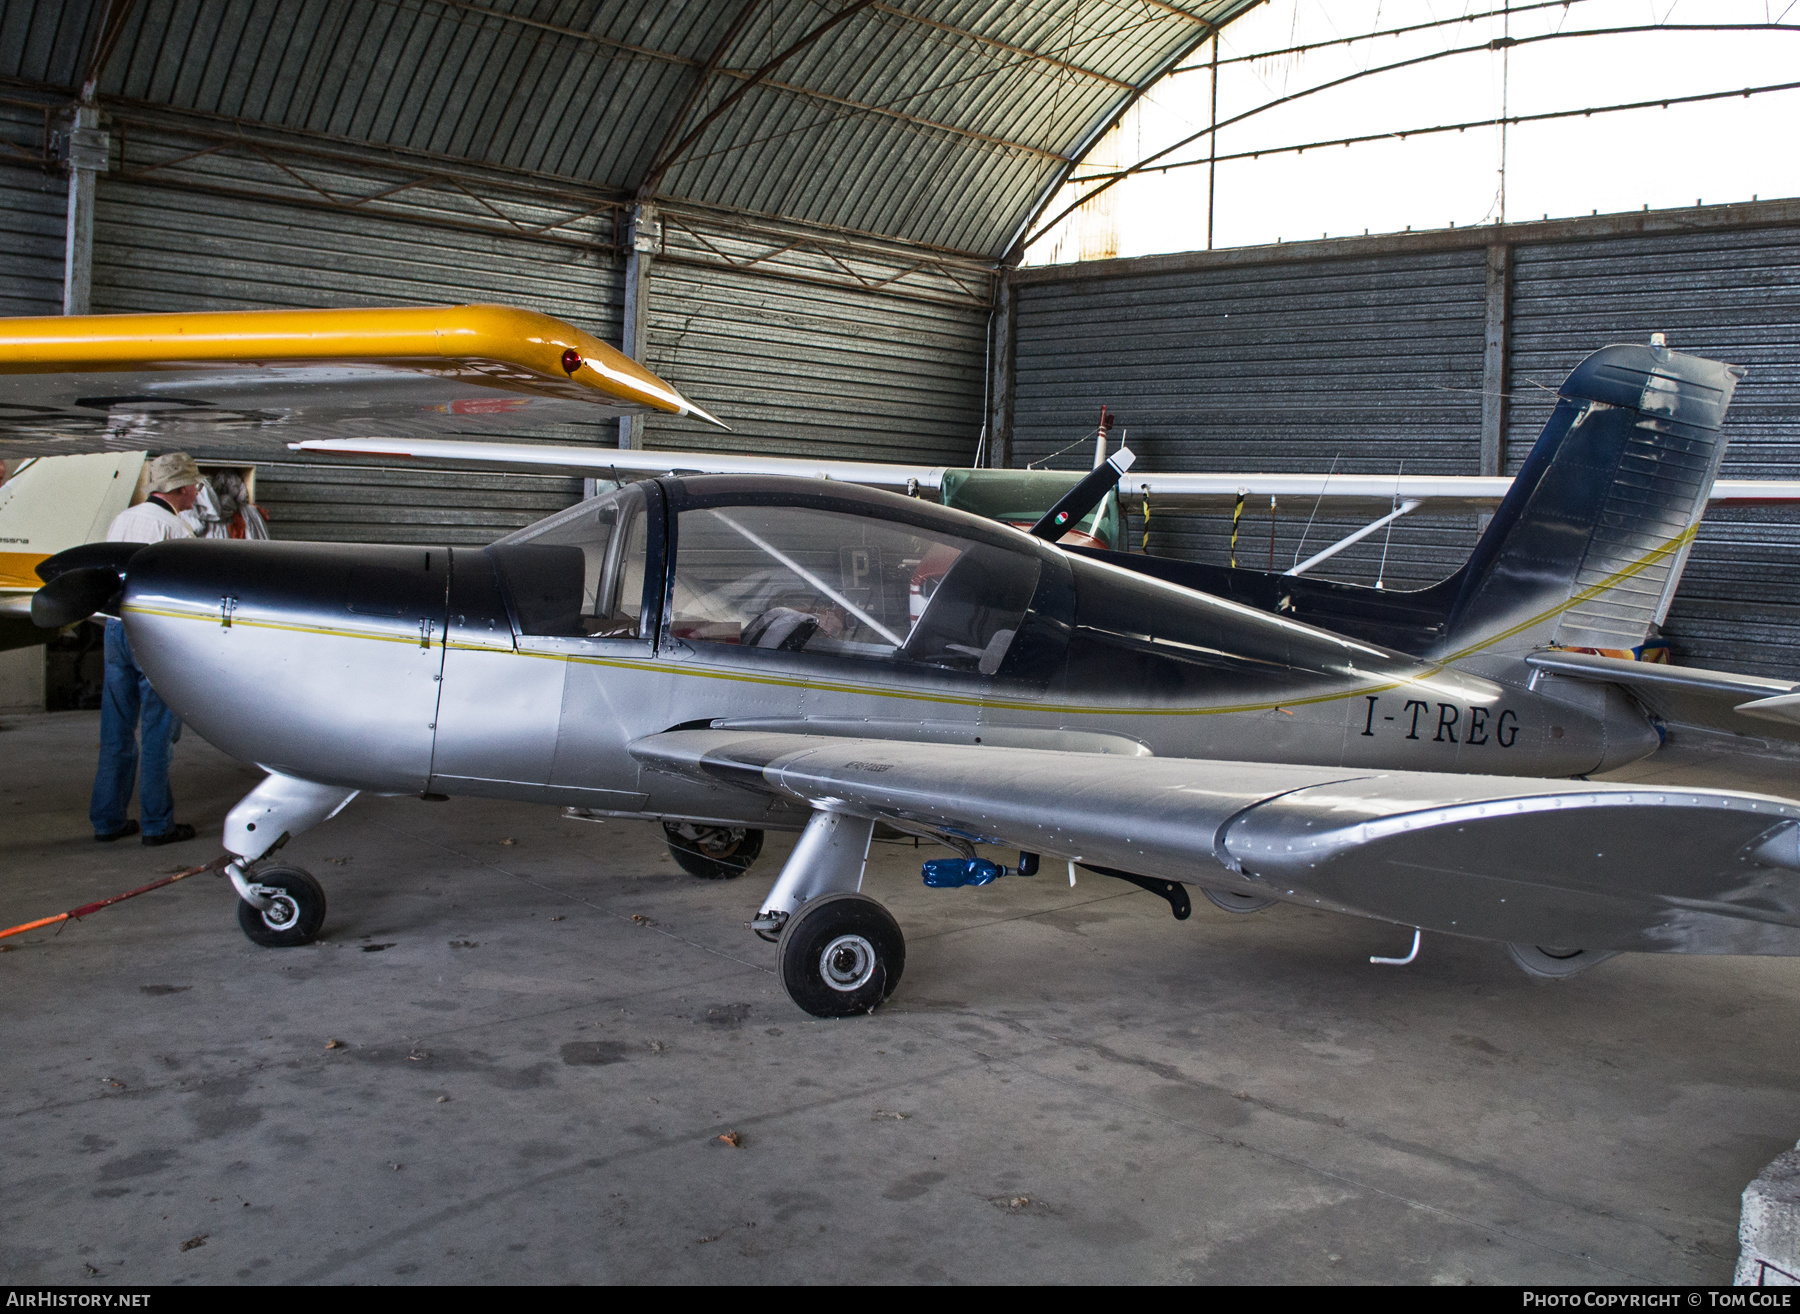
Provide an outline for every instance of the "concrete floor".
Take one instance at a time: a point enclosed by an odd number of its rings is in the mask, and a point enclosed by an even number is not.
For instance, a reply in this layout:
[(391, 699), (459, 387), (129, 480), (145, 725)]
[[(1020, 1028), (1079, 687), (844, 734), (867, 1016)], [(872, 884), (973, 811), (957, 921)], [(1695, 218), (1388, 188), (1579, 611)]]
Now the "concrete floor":
[[(6, 941), (0, 1270), (8, 1283), (327, 1282), (884, 1281), (1716, 1283), (1731, 1279), (1740, 1190), (1800, 1133), (1800, 962), (1624, 956), (1558, 985), (1529, 981), (1494, 947), (1431, 936), (1411, 968), (1370, 967), (1369, 954), (1405, 952), (1399, 930), (1284, 906), (1243, 918), (1202, 903), (1180, 924), (1158, 899), (1102, 877), (1007, 879), (985, 890), (925, 891), (911, 846), (878, 845), (866, 887), (892, 907), (910, 940), (905, 983), (877, 1016), (819, 1023), (791, 1006), (773, 973), (775, 952), (742, 929), (792, 840), (775, 836), (754, 874), (734, 884), (700, 883), (677, 870), (649, 824), (569, 822), (549, 807), (366, 799), (289, 847), (328, 887), (326, 938), (304, 949), (258, 950), (240, 934), (226, 882), (201, 876), (65, 927)], [(178, 812), (204, 833), (180, 848), (93, 844), (85, 816), (97, 717), (81, 713), (0, 718), (0, 926), (61, 910), (214, 856), (217, 822), (257, 777), (189, 735), (177, 749)]]

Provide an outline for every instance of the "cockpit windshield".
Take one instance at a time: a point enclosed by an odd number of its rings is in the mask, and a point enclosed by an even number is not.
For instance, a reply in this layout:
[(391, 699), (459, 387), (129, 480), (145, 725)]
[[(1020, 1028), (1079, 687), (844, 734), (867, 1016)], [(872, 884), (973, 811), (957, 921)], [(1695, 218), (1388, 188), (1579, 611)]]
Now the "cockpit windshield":
[(1034, 556), (895, 521), (802, 507), (743, 505), (684, 511), (679, 517), (670, 629), (673, 636), (693, 642), (921, 664), (991, 676), (998, 671), (1034, 592), (1040, 567)]
[(644, 637), (643, 605), (646, 540), (645, 494), (641, 488), (629, 487), (581, 503), (557, 516), (502, 539), (491, 547), (524, 634), (610, 638)]

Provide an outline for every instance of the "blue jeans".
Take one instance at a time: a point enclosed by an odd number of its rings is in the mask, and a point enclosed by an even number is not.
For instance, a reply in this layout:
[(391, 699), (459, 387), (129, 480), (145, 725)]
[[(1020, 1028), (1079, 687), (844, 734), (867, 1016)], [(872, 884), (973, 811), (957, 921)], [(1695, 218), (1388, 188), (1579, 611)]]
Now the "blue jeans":
[[(109, 618), (105, 624), (105, 657), (100, 754), (90, 808), (90, 820), (96, 835), (116, 833), (127, 824), (127, 809), (135, 783), (139, 786), (143, 834), (154, 836), (168, 832), (174, 825), (169, 769), (172, 744), (179, 735), (180, 721), (154, 690), (134, 659), (122, 622)], [(142, 723), (141, 762), (138, 738), (140, 715)]]

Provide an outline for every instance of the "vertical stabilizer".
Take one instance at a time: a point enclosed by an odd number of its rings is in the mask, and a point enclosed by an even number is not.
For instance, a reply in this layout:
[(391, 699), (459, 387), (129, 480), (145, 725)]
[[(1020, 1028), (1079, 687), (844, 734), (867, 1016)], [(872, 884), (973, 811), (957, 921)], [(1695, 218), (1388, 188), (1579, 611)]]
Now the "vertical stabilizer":
[(1483, 651), (1512, 653), (1550, 646), (1581, 648), (1630, 648), (1643, 643), (1652, 624), (1662, 621), (1678, 582), (1725, 449), (1721, 426), (1742, 369), (1656, 346), (1614, 345), (1590, 355), (1573, 370), (1560, 390), (1556, 409), (1471, 557), (1450, 614), (1440, 655), (1453, 658)]

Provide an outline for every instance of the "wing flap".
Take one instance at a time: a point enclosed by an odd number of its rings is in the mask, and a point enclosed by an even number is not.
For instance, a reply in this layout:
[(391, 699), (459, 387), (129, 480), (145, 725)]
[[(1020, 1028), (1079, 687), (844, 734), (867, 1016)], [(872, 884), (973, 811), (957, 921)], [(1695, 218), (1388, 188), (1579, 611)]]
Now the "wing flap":
[(952, 838), (1284, 900), (1477, 938), (1600, 949), (1800, 953), (1800, 804), (1751, 794), (1420, 773), (1371, 773), (1324, 767), (1143, 757), (723, 730), (696, 730), (651, 736), (632, 745), (633, 756), (655, 769), (871, 816)]

